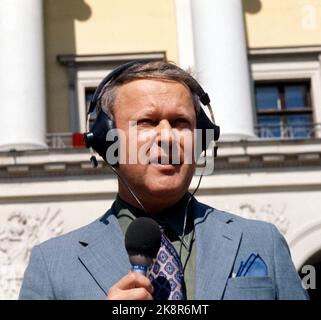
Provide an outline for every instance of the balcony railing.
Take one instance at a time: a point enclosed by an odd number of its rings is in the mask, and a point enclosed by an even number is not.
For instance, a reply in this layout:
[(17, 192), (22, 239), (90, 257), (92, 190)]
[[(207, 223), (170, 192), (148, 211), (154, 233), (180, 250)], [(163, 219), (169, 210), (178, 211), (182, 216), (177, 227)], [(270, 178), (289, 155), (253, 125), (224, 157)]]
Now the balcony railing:
[(259, 140), (260, 139), (278, 139), (282, 140), (295, 139), (311, 139), (321, 137), (321, 123), (313, 123), (315, 124), (281, 125), (259, 125), (255, 126), (255, 132)]
[(84, 148), (83, 140), (82, 137), (82, 133), (50, 133), (52, 134), (47, 134), (46, 140), (48, 148), (53, 149), (75, 148)]
[[(255, 126), (255, 132), (258, 139), (284, 140), (297, 139), (313, 139), (321, 136), (321, 123), (314, 123), (316, 124), (302, 125), (287, 125), (289, 126), (265, 125)], [(53, 133), (51, 134), (47, 134), (47, 142), (48, 148), (53, 149), (76, 148), (84, 148), (82, 140), (82, 133)]]

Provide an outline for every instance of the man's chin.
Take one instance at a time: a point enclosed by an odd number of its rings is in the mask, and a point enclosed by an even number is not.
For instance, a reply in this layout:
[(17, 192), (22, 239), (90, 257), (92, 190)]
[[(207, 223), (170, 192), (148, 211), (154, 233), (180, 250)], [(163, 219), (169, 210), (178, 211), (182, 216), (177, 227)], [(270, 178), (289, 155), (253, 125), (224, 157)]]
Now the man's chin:
[(185, 190), (187, 191), (189, 185), (193, 175), (188, 172), (169, 172), (167, 173), (158, 171), (156, 174), (154, 171), (154, 174), (149, 176), (148, 183), (147, 180), (145, 185), (148, 189), (148, 193), (154, 197), (160, 197), (166, 200), (166, 198), (181, 197)]
[(176, 186), (168, 184), (166, 185), (162, 185), (153, 187), (149, 189), (149, 191), (150, 197), (154, 198), (157, 201), (163, 199), (165, 203), (167, 199), (172, 199), (176, 197), (179, 199), (184, 192), (181, 190), (183, 190), (182, 186)]

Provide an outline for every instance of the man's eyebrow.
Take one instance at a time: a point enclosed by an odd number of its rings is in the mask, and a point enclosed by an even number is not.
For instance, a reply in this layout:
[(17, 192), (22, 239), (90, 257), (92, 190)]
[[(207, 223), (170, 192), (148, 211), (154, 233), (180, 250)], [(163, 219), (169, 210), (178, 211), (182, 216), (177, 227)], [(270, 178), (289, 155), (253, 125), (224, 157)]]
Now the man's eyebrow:
[(134, 115), (136, 116), (140, 116), (145, 115), (143, 116), (153, 115), (158, 112), (156, 108), (153, 106), (144, 106)]
[(194, 113), (196, 112), (191, 110), (189, 111), (185, 109), (180, 109), (179, 111), (178, 109), (175, 115), (178, 118), (188, 118), (189, 120), (193, 120), (193, 119), (196, 114)]
[(179, 117), (193, 117), (194, 114), (193, 111), (184, 111), (186, 112), (182, 111), (184, 112), (180, 111), (177, 111), (176, 116)]

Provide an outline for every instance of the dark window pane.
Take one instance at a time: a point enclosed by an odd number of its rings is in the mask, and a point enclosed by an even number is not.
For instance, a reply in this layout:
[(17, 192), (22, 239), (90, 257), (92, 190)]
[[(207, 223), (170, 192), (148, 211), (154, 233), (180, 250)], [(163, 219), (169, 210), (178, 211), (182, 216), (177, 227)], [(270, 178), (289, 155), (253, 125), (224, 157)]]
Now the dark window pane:
[(88, 111), (90, 103), (93, 97), (95, 90), (95, 88), (86, 88), (85, 91), (86, 106), (86, 110)]
[(287, 81), (289, 82), (280, 81), (261, 83), (255, 83), (255, 93), (258, 127), (258, 135), (262, 138), (294, 138), (301, 139), (313, 137), (313, 121), (310, 100), (310, 81), (300, 80), (296, 81)]
[(287, 109), (302, 108), (307, 107), (306, 104), (306, 86), (302, 85), (289, 85), (284, 87), (285, 108)]
[(259, 136), (259, 137), (264, 138), (277, 138), (281, 137), (281, 120), (280, 116), (258, 116)]
[[(89, 110), (90, 103), (93, 97), (95, 90), (95, 88), (91, 88), (89, 87), (85, 89), (86, 108), (86, 115)], [(88, 128), (90, 131), (95, 121), (97, 116), (96, 111), (96, 109), (94, 109), (94, 111), (90, 114), (89, 123), (89, 128)]]
[(311, 136), (312, 120), (312, 116), (310, 115), (307, 114), (303, 115), (289, 115), (287, 118), (287, 123), (289, 131), (289, 136), (293, 138), (306, 138)]
[(278, 88), (274, 86), (266, 86), (264, 87), (257, 87), (256, 90), (256, 106), (258, 110), (263, 110), (272, 109), (277, 110), (278, 108)]

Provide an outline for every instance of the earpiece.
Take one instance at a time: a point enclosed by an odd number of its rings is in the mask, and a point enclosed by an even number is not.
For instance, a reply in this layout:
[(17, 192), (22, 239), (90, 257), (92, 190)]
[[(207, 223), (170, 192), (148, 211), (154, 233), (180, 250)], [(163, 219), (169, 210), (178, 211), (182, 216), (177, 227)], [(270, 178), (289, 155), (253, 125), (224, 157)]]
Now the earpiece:
[[(95, 151), (107, 162), (106, 153), (109, 146), (116, 142), (116, 138), (114, 141), (107, 141), (106, 139), (107, 133), (111, 130), (116, 128), (115, 123), (102, 109), (98, 114), (96, 119), (93, 124), (84, 135), (84, 141), (87, 148), (91, 148)], [(198, 96), (201, 103), (209, 109), (212, 118), (212, 122), (208, 117), (203, 109), (201, 107), (197, 117), (197, 129), (202, 129), (201, 140), (201, 150), (204, 151), (207, 149), (210, 142), (206, 140), (207, 130), (211, 130), (211, 135), (214, 141), (218, 141), (220, 134), (220, 128), (215, 123), (212, 109), (210, 103), (210, 99), (208, 95), (194, 78), (191, 77), (190, 83), (188, 85)], [(141, 60), (137, 61), (132, 61), (121, 65), (115, 69), (103, 79), (96, 89), (90, 104), (88, 112), (88, 116), (98, 109), (104, 89), (112, 81), (116, 79), (126, 70), (136, 64), (145, 64), (151, 62), (151, 60)], [(217, 157), (217, 145), (214, 148), (214, 156)], [(97, 159), (93, 160), (92, 156), (91, 160), (93, 164), (97, 166)]]

